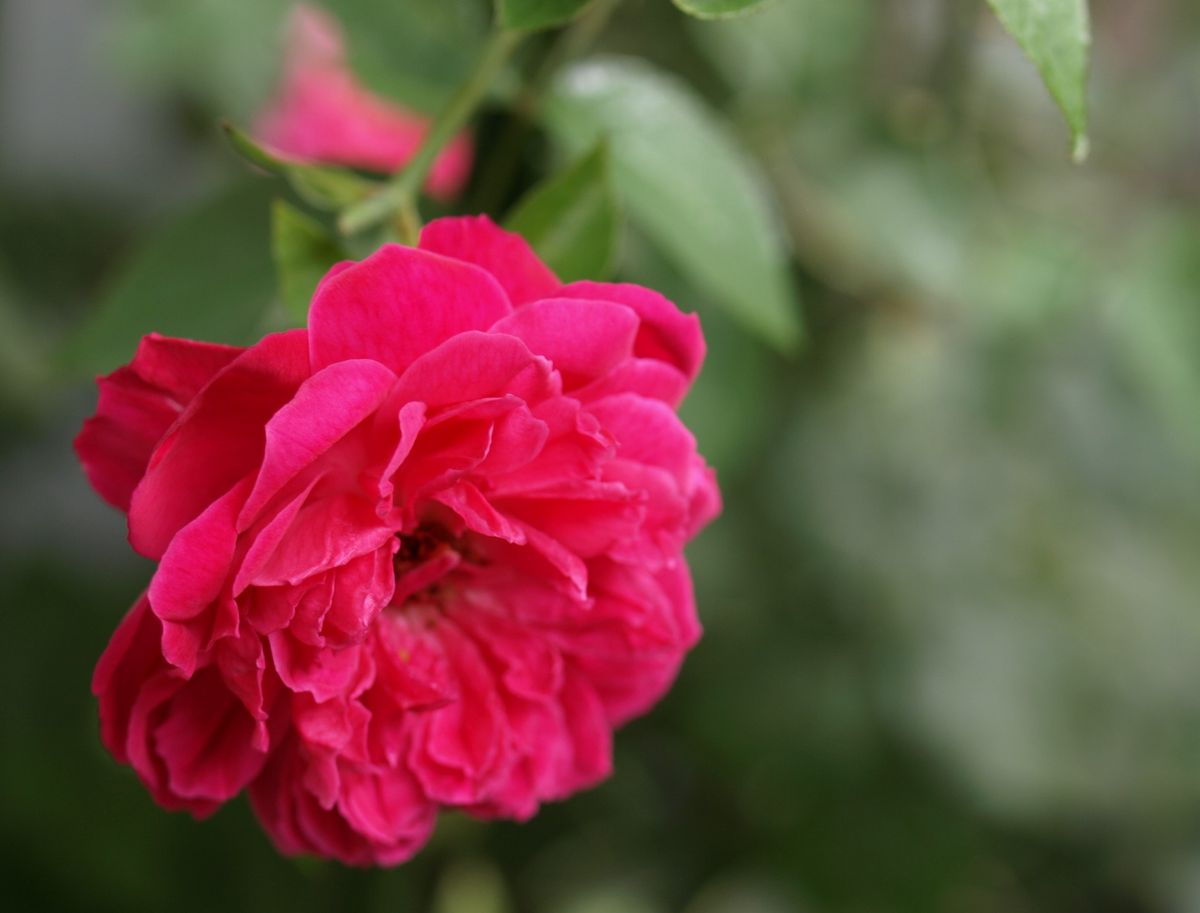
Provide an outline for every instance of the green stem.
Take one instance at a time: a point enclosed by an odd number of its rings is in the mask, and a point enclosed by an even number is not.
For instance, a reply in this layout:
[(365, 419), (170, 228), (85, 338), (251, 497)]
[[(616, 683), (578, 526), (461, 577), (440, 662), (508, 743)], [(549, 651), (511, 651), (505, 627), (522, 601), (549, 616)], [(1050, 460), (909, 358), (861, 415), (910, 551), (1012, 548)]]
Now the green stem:
[(410, 246), (418, 245), (422, 224), (415, 194), (401, 201), (396, 214), (396, 226), (403, 243)]
[(594, 0), (589, 10), (562, 32), (533, 77), (521, 90), (512, 106), (512, 113), (496, 146), (497, 151), (490, 161), (485, 180), (479, 182), (480, 190), (473, 211), (486, 212), (494, 210), (503, 202), (517, 172), (521, 153), (532, 124), (540, 110), (545, 96), (559, 70), (590, 47), (604, 29), (620, 0)]
[(419, 150), (406, 166), (394, 174), (377, 194), (345, 210), (339, 220), (339, 229), (344, 234), (354, 234), (385, 221), (399, 212), (408, 232), (414, 222), (419, 225), (416, 207), (416, 199), (438, 155), (470, 117), (489, 88), (495, 76), (523, 38), (521, 32), (499, 29), (493, 33), (472, 70), (433, 123)]

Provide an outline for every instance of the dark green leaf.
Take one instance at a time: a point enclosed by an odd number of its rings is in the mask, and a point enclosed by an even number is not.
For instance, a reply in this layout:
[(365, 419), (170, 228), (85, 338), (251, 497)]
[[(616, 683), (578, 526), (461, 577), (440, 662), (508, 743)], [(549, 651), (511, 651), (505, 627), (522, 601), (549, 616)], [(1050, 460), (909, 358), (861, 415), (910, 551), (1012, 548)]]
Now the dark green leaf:
[(540, 29), (561, 25), (576, 16), (587, 4), (590, 0), (497, 0), (497, 15), (501, 24), (506, 28), (521, 29)]
[(508, 228), (524, 236), (539, 254), (564, 281), (604, 278), (612, 260), (617, 238), (618, 215), (610, 180), (609, 155), (607, 144), (601, 141), (589, 154), (561, 173), (553, 176), (530, 191), (516, 206), (505, 222)]
[(1062, 111), (1071, 131), (1074, 157), (1079, 162), (1087, 156), (1087, 123), (1086, 88), (1090, 42), (1089, 14), (1086, 0), (987, 0), (999, 19), (1035, 64), (1052, 96)]
[(674, 4), (680, 9), (690, 15), (703, 19), (716, 19), (729, 18), (745, 14), (762, 4), (766, 0), (673, 0)]
[(613, 59), (577, 65), (562, 75), (552, 93), (546, 112), (550, 129), (570, 149), (582, 149), (607, 134), (611, 147), (614, 183), (631, 218), (695, 285), (746, 325), (782, 349), (792, 348), (801, 336), (795, 297), (782, 235), (759, 175), (741, 147), (725, 132), (703, 101), (686, 85), (640, 61)]
[(311, 165), (281, 158), (265, 149), (236, 127), (226, 123), (223, 128), (234, 149), (251, 164), (285, 178), (299, 197), (315, 208), (332, 211), (365, 199), (377, 188), (378, 184), (348, 169), (326, 166)]
[(272, 252), (278, 274), (283, 301), (289, 321), (298, 327), (306, 324), (309, 305), (317, 284), (333, 264), (347, 257), (335, 237), (316, 221), (282, 200), (275, 200), (272, 209)]
[(173, 223), (152, 231), (62, 352), (64, 363), (70, 368), (93, 371), (108, 370), (130, 358), (140, 337), (150, 332), (209, 341), (242, 344), (253, 340), (274, 294), (275, 278), (270, 255), (268, 213), (269, 187), (263, 182), (240, 182), (180, 215)]

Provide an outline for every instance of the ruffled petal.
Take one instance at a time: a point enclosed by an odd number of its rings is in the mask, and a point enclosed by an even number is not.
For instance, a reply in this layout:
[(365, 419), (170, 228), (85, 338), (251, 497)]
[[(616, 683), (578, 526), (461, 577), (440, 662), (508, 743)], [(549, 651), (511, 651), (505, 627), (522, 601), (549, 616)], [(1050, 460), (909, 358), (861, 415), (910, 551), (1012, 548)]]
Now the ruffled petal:
[(636, 356), (664, 361), (678, 368), (690, 382), (698, 373), (703, 362), (706, 348), (698, 317), (694, 314), (683, 314), (672, 301), (655, 291), (633, 284), (580, 281), (565, 286), (556, 293), (559, 297), (611, 301), (625, 305), (637, 313), (642, 322), (634, 348)]
[(639, 325), (638, 317), (631, 308), (609, 302), (551, 298), (532, 302), (493, 325), (492, 332), (515, 336), (525, 342), (532, 352), (548, 357), (563, 378), (564, 389), (569, 391), (600, 378), (631, 356)]
[(275, 495), (304, 468), (315, 461), (379, 408), (395, 384), (397, 376), (381, 363), (367, 360), (349, 360), (339, 362), (319, 371), (303, 383), (292, 400), (275, 413), (265, 426), (265, 450), (255, 483), (239, 518), (239, 529), (244, 530)]
[(156, 559), (163, 555), (172, 537), (206, 507), (259, 465), (265, 440), (264, 427), (272, 415), (288, 401), (309, 374), (306, 331), (296, 330), (265, 337), (261, 342), (236, 357), (194, 398), (154, 451), (145, 474), (132, 495), (129, 514), (130, 543), (143, 555)]
[(99, 398), (96, 414), (87, 420), (73, 445), (91, 484), (106, 501), (126, 512), (133, 492), (143, 476), (155, 446), (197, 393), (242, 350), (237, 348), (151, 334), (143, 338), (131, 363), (98, 380)]

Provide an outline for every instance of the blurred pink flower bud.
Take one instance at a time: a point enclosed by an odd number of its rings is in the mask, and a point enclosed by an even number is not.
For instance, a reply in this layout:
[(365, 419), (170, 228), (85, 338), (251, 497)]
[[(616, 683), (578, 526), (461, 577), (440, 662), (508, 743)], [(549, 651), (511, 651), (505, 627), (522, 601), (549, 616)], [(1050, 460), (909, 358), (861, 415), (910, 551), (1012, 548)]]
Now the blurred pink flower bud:
[[(258, 141), (284, 157), (389, 172), (405, 165), (418, 150), (428, 130), (428, 120), (378, 96), (361, 85), (348, 66), (341, 27), (329, 13), (312, 5), (295, 6), (289, 22), (282, 83), (275, 98), (260, 115), (253, 130)], [(472, 162), (472, 144), (465, 133), (455, 137), (439, 155), (427, 178), (426, 192), (445, 199), (458, 194), (468, 178)]]

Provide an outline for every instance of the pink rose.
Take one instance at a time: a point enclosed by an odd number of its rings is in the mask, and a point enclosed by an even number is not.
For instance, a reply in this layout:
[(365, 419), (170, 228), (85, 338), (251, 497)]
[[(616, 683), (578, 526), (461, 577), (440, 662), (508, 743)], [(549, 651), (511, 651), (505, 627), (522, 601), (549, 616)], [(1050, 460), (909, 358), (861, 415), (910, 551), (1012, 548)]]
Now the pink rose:
[[(283, 81), (280, 93), (259, 117), (253, 133), (265, 145), (284, 157), (390, 172), (404, 166), (419, 149), (428, 129), (428, 121), (374, 94), (359, 84), (347, 64), (343, 36), (335, 19), (316, 6), (300, 5), (293, 10), (289, 25)], [(431, 195), (444, 198), (456, 196), (468, 179), (472, 162), (472, 146), (464, 133), (452, 140), (436, 159), (425, 185)]]
[(647, 288), (590, 282), (562, 285), (522, 240), (481, 217), (441, 219), (426, 226), (417, 249), (387, 244), (363, 262), (336, 265), (317, 288), (306, 329), (274, 334), (244, 351), (150, 336), (131, 364), (100, 381), (100, 405), (77, 439), (77, 450), (94, 487), (128, 514), (130, 543), (159, 564), (147, 591), (117, 631), (95, 672), (104, 739), (113, 756), (133, 766), (159, 803), (203, 815), (247, 786), (255, 811), (283, 852), (321, 854), (357, 864), (402, 862), (425, 843), (439, 807), (517, 819), (608, 776), (613, 728), (650, 708), (665, 692), (699, 631), (683, 546), (720, 508), (715, 480), (674, 411), (699, 369), (705, 349), (698, 321)]

